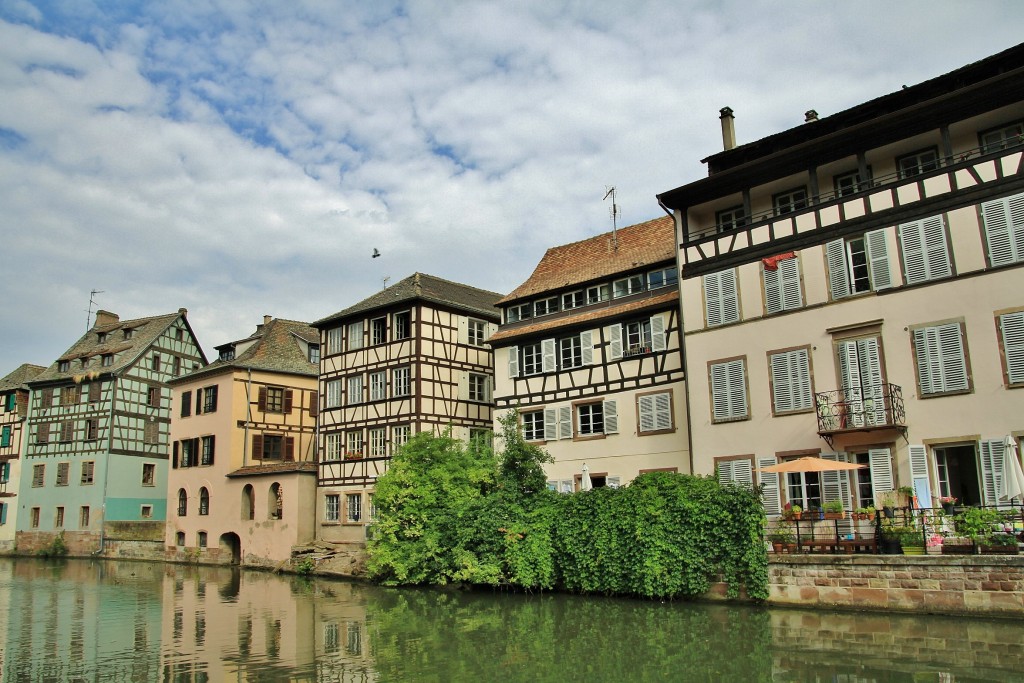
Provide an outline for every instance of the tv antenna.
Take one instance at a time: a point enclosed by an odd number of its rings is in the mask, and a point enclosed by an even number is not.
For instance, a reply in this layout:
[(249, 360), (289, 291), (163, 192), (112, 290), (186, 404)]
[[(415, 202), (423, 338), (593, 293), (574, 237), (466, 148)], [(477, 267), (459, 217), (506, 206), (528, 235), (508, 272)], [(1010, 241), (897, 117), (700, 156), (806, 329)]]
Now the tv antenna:
[(388, 281), (392, 278), (389, 276), (383, 276), (382, 278), (383, 288), (381, 289), (386, 289), (388, 285)]
[(105, 292), (102, 290), (96, 290), (94, 289), (90, 291), (89, 305), (87, 311), (87, 317), (86, 332), (90, 329), (91, 325), (91, 321), (92, 311), (93, 307), (96, 303), (94, 299), (95, 295)]
[(603, 198), (604, 201), (610, 196), (612, 200), (610, 211), (613, 225), (613, 246), (616, 251), (618, 247), (617, 236), (617, 218), (619, 214), (619, 208), (616, 201), (616, 189), (613, 185), (609, 187), (606, 187), (606, 192)]

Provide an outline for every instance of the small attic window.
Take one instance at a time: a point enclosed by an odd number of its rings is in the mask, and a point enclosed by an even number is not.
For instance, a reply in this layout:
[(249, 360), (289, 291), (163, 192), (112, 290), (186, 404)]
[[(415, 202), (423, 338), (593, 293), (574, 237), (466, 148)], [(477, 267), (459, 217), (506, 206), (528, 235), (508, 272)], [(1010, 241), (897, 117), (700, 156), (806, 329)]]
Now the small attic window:
[(98, 343), (106, 343), (107, 339), (107, 333), (105, 332), (101, 332), (97, 333), (97, 339)]
[(70, 362), (67, 360), (62, 360), (58, 362), (58, 372), (68, 372), (70, 367)]
[(318, 364), (320, 361), (320, 349), (319, 344), (310, 343), (308, 346), (308, 359), (310, 363)]
[(233, 347), (228, 347), (221, 350), (219, 355), (219, 359), (224, 361), (228, 361), (233, 360), (235, 356), (235, 352)]
[(123, 330), (123, 338), (126, 340), (131, 339), (133, 335), (134, 330), (130, 329), (131, 328), (127, 328)]
[(107, 367), (112, 366), (114, 358), (113, 354), (102, 354), (102, 366)]

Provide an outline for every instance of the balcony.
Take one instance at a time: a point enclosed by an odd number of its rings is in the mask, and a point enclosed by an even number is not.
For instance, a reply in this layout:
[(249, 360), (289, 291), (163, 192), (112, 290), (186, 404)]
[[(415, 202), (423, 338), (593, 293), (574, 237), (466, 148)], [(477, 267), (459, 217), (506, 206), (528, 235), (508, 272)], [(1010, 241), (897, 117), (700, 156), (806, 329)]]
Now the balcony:
[(838, 434), (886, 429), (906, 430), (905, 408), (900, 385), (886, 383), (872, 386), (864, 386), (858, 389), (845, 390), (841, 389), (817, 393), (815, 399), (819, 435), (831, 445)]

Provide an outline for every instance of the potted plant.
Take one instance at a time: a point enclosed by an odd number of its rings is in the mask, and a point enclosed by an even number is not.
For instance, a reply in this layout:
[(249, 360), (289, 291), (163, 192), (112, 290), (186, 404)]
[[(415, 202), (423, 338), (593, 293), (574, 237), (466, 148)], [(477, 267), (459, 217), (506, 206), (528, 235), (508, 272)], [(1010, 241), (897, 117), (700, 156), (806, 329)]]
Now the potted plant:
[(897, 526), (889, 520), (882, 527), (880, 543), (882, 554), (896, 555), (902, 553), (901, 539), (905, 528)]
[(794, 504), (787, 502), (783, 508), (783, 518), (787, 520), (797, 520), (801, 519), (802, 509), (800, 505)]
[(867, 506), (865, 509), (866, 519), (869, 521), (874, 521), (876, 516), (876, 508), (872, 506)]
[(911, 527), (903, 527), (899, 533), (900, 542), (903, 554), (908, 555), (924, 555), (926, 542), (922, 530)]
[(882, 508), (884, 517), (888, 519), (893, 519), (895, 516), (895, 509), (898, 498), (898, 495), (896, 491), (885, 491), (878, 494), (878, 505)]
[(943, 496), (938, 499), (943, 510), (947, 514), (953, 514), (954, 510), (954, 506), (957, 502), (957, 498), (950, 496)]
[(970, 538), (977, 545), (994, 532), (999, 530), (996, 526), (1000, 519), (999, 513), (993, 509), (971, 507), (963, 510), (954, 516), (953, 520), (955, 529), (958, 535)]
[(842, 501), (838, 500), (833, 500), (825, 503), (823, 507), (825, 519), (845, 519), (845, 514)]
[(903, 498), (903, 507), (910, 507), (915, 499), (915, 490), (910, 486), (902, 486), (897, 489), (897, 491)]
[(963, 536), (946, 536), (943, 540), (941, 547), (941, 552), (943, 555), (964, 554), (973, 554), (974, 550), (973, 542), (970, 538)]
[(772, 544), (774, 553), (781, 553), (790, 546), (794, 545), (794, 535), (792, 530), (788, 525), (782, 524), (778, 524), (772, 529), (768, 535), (768, 539)]
[(1016, 539), (1012, 534), (1004, 532), (994, 532), (982, 538), (979, 544), (979, 552), (982, 554), (1018, 554), (1018, 548)]

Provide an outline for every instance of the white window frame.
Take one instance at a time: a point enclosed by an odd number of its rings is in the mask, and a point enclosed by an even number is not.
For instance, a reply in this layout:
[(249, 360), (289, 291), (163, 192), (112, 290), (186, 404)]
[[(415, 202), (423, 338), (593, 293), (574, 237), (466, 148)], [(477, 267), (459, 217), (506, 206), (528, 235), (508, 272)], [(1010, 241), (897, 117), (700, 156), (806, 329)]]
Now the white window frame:
[(778, 193), (773, 196), (773, 207), (776, 216), (780, 216), (804, 209), (809, 205), (809, 198), (806, 186), (802, 186)]
[(342, 460), (344, 456), (343, 449), (343, 432), (332, 432), (325, 435), (325, 460), (330, 461), (335, 461)]
[(812, 387), (809, 352), (806, 347), (787, 351), (772, 352), (768, 353), (768, 365), (771, 378), (773, 411), (775, 415), (782, 415), (809, 411), (814, 408), (814, 397)]
[(476, 402), (486, 402), (490, 401), (489, 381), (488, 375), (481, 373), (476, 373), (470, 372), (468, 375), (468, 400)]
[(340, 378), (326, 381), (326, 408), (334, 408), (342, 406), (342, 382)]
[(534, 442), (545, 440), (545, 416), (543, 410), (522, 411), (521, 416), (524, 440)]
[(387, 453), (387, 427), (369, 428), (369, 457), (386, 457)]
[(404, 397), (411, 395), (411, 371), (409, 366), (393, 368), (392, 373), (392, 397)]
[(588, 287), (586, 291), (586, 301), (588, 305), (591, 304), (600, 303), (611, 299), (611, 288), (609, 284), (605, 283), (604, 284), (596, 285)]
[(644, 291), (645, 278), (643, 274), (638, 275), (633, 275), (614, 281), (612, 287), (612, 298), (620, 298)]
[(469, 318), (467, 321), (467, 343), (472, 346), (482, 346), (486, 340), (487, 323), (485, 321)]
[(1024, 139), (1024, 121), (1017, 121), (979, 132), (979, 145), (982, 154), (986, 154), (1020, 144)]
[(892, 283), (888, 259), (886, 235), (884, 230), (875, 230), (856, 237), (834, 240), (826, 244), (825, 251), (832, 299), (836, 300), (860, 293), (879, 290), (891, 287)]
[(364, 384), (362, 374), (358, 374), (347, 377), (347, 404), (352, 405), (359, 404), (364, 402), (363, 394)]
[(584, 306), (586, 302), (585, 294), (584, 290), (576, 290), (562, 294), (561, 301), (561, 306), (563, 310), (567, 310)]
[(896, 159), (896, 165), (901, 178), (907, 178), (919, 175), (940, 168), (940, 159), (937, 147), (931, 147), (924, 149), (918, 150), (909, 154), (903, 155)]
[(750, 415), (746, 376), (746, 358), (743, 357), (709, 363), (709, 374), (712, 423), (720, 423), (748, 419)]
[(325, 509), (324, 520), (327, 522), (340, 522), (340, 494), (325, 494)]
[(733, 207), (716, 212), (716, 228), (717, 232), (726, 232), (746, 225), (746, 213), (742, 205), (738, 205)]
[(364, 334), (364, 321), (360, 320), (348, 324), (347, 328), (348, 344), (348, 351), (363, 349), (365, 345)]
[(540, 317), (556, 313), (559, 309), (558, 304), (559, 300), (558, 297), (548, 297), (534, 301), (534, 317)]
[(921, 398), (954, 393), (963, 393), (972, 390), (967, 364), (967, 348), (963, 325), (960, 321), (912, 329), (919, 390)]
[(345, 519), (346, 523), (362, 523), (362, 493), (345, 493)]

